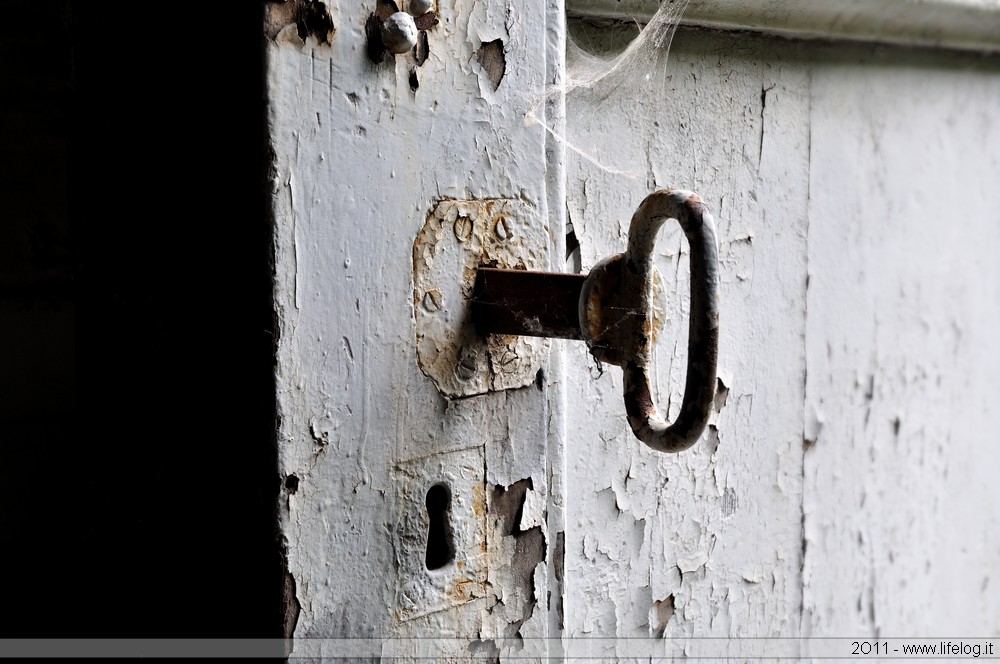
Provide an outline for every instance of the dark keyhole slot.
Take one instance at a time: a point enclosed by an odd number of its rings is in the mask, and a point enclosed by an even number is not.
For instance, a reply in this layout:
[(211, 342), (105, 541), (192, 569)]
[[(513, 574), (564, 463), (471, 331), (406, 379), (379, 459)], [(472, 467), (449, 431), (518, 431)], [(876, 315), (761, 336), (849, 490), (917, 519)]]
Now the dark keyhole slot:
[(426, 504), (429, 520), (429, 524), (425, 563), (428, 570), (435, 570), (443, 568), (454, 559), (455, 552), (452, 536), (450, 520), (450, 511), (451, 495), (449, 489), (444, 484), (437, 484), (430, 488), (426, 497)]

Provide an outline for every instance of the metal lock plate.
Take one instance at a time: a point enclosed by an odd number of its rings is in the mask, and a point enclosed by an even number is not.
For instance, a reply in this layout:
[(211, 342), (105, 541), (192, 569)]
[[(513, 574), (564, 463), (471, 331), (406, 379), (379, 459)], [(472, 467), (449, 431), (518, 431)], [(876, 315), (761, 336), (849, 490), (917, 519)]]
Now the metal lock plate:
[(484, 337), (477, 335), (470, 313), (470, 305), (478, 266), (525, 270), (542, 270), (547, 267), (548, 231), (546, 222), (522, 199), (441, 200), (430, 212), (413, 245), (414, 312), (418, 365), (443, 394), (451, 399), (529, 385), (534, 381), (549, 343), (547, 339), (495, 334)]
[[(398, 464), (393, 470), (392, 477), (399, 487), (397, 517), (394, 535), (394, 545), (398, 569), (395, 618), (401, 622), (463, 604), (473, 599), (485, 596), (487, 579), (486, 548), (486, 506), (483, 447), (473, 448), (435, 455)], [(451, 559), (436, 569), (427, 569), (428, 536), (431, 531), (431, 516), (426, 506), (428, 492), (435, 487), (443, 487), (448, 494), (446, 536), (450, 545)]]

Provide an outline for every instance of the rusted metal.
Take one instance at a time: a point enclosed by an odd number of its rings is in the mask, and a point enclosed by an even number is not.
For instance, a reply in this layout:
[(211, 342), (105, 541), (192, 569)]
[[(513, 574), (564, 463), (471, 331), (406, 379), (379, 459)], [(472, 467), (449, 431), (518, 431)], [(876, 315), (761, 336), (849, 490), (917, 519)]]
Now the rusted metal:
[[(714, 221), (698, 195), (688, 191), (660, 190), (651, 194), (640, 204), (631, 221), (627, 251), (604, 260), (591, 271), (583, 288), (580, 307), (581, 326), (592, 352), (598, 359), (621, 366), (624, 371), (624, 401), (629, 422), (635, 435), (653, 449), (663, 452), (680, 452), (697, 442), (707, 423), (715, 397), (719, 332), (719, 275), (717, 242)], [(649, 372), (656, 325), (653, 310), (654, 281), (653, 250), (657, 234), (665, 220), (677, 218), (691, 246), (691, 309), (689, 323), (688, 364), (684, 395), (680, 413), (673, 424), (668, 425), (653, 400)]]
[[(570, 274), (478, 267), (471, 303), (471, 318), (479, 335), (494, 340), (527, 336), (586, 340), (592, 354), (599, 360), (624, 368), (624, 399), (627, 418), (636, 437), (658, 452), (680, 452), (694, 445), (706, 427), (715, 397), (719, 333), (719, 270), (715, 222), (699, 196), (693, 192), (667, 189), (651, 193), (639, 206), (631, 220), (627, 250), (598, 262), (587, 276)], [(687, 374), (680, 413), (672, 425), (667, 423), (654, 402), (649, 373), (652, 349), (663, 322), (662, 283), (653, 263), (653, 250), (658, 232), (667, 219), (677, 219), (690, 243), (691, 296)], [(493, 231), (501, 245), (512, 235), (505, 217), (496, 217)], [(494, 348), (492, 366), (502, 368), (517, 356), (502, 348)], [(452, 229), (460, 242), (468, 236), (471, 222), (457, 215)], [(438, 310), (441, 297), (430, 289), (424, 294), (424, 310)]]
[(479, 335), (500, 334), (522, 336), (549, 337), (582, 340), (579, 315), (579, 301), (586, 275), (503, 269), (480, 267), (477, 273), (471, 306), (472, 317)]
[[(635, 323), (634, 319), (640, 315), (638, 311), (629, 309), (622, 305), (622, 290), (627, 287), (623, 272), (626, 266), (626, 254), (616, 254), (601, 261), (592, 268), (586, 280), (579, 305), (579, 314), (581, 330), (592, 354), (597, 360), (619, 366), (623, 365), (624, 349), (629, 340), (623, 329)], [(662, 329), (665, 314), (663, 303), (664, 288), (659, 273), (654, 270), (652, 277), (651, 310), (649, 333), (650, 342), (655, 345), (656, 339)]]

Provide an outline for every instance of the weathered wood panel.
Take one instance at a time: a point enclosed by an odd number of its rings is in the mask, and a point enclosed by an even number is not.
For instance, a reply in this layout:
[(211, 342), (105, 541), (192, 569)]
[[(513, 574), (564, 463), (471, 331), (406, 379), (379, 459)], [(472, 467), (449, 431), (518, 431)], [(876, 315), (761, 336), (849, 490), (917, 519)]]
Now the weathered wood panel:
[[(569, 635), (793, 636), (997, 634), (1000, 609), (991, 594), (1000, 547), (996, 534), (1000, 457), (992, 444), (1000, 344), (992, 329), (999, 318), (995, 253), (1000, 213), (997, 61), (980, 57), (855, 45), (838, 46), (684, 30), (675, 39), (664, 90), (644, 100), (612, 99), (568, 116), (570, 139), (590, 140), (588, 153), (569, 152), (568, 185), (570, 220), (581, 245), (582, 268), (622, 247), (631, 209), (654, 184), (696, 189), (711, 203), (719, 225), (723, 271), (721, 378), (727, 389), (714, 427), (697, 447), (675, 458), (651, 454), (630, 437), (621, 411), (620, 374), (613, 368), (602, 375), (580, 348), (571, 353), (568, 497), (566, 626)], [(660, 340), (660, 400), (677, 408), (684, 369), (686, 260), (680, 231), (665, 229), (659, 266), (666, 277), (672, 316)], [(598, 30), (576, 23), (578, 42), (593, 49), (622, 47), (629, 31)]]
[[(786, 61), (765, 42), (690, 32), (677, 36), (662, 90), (650, 91), (647, 99), (614, 98), (593, 109), (567, 104), (570, 139), (592, 140), (596, 161), (570, 152), (567, 176), (571, 222), (581, 245), (583, 268), (623, 247), (630, 213), (652, 187), (673, 186), (694, 189), (706, 199), (718, 222), (722, 271), (720, 364), (721, 389), (714, 423), (695, 448), (675, 456), (652, 453), (634, 439), (623, 417), (621, 372), (612, 367), (601, 375), (583, 349), (575, 349), (570, 366), (569, 490), (567, 498), (568, 636), (729, 636), (798, 633), (799, 623), (801, 548), (801, 410), (803, 397), (808, 158), (808, 68)], [(656, 353), (660, 403), (674, 416), (679, 408), (685, 365), (688, 295), (687, 244), (675, 223), (663, 230), (656, 264), (666, 280), (668, 316)], [(581, 42), (595, 44), (604, 33), (577, 34)]]
[[(687, 30), (676, 39), (669, 68), (615, 72), (622, 84), (607, 98), (571, 96), (564, 132), (557, 95), (544, 89), (561, 77), (561, 7), (497, 7), (456, 0), (438, 7), (443, 21), (429, 37), (430, 55), (420, 67), (410, 54), (377, 66), (364, 59), (364, 8), (333, 7), (328, 43), (291, 27), (276, 31), (268, 49), (275, 222), (281, 467), (285, 477), (283, 532), (288, 544), (291, 625), (297, 636), (459, 636), (455, 656), (517, 636), (821, 636), (1000, 632), (1000, 602), (989, 594), (996, 575), (999, 453), (991, 447), (1000, 345), (995, 339), (998, 220), (1000, 69), (988, 58)], [(517, 198), (548, 223), (550, 269), (563, 269), (563, 149), (568, 151), (564, 202), (580, 252), (564, 267), (584, 269), (622, 248), (633, 208), (654, 188), (673, 185), (701, 192), (718, 220), (722, 266), (720, 391), (712, 426), (697, 447), (676, 457), (655, 454), (636, 441), (626, 426), (618, 369), (601, 372), (580, 343), (555, 342), (535, 385), (462, 399), (443, 399), (418, 366), (414, 339), (413, 240), (441, 198)], [(460, 592), (408, 591), (424, 484), (446, 475), (456, 489), (469, 539), (486, 538), (485, 572), (473, 554)], [(687, 249), (679, 228), (665, 229), (656, 261), (666, 280), (669, 311), (655, 366), (661, 405), (671, 417), (679, 407), (686, 349)], [(593, 51), (621, 49), (630, 28), (575, 26), (577, 41)], [(381, 654), (414, 654), (406, 642), (393, 642)], [(607, 658), (622, 654), (607, 642)]]
[[(364, 26), (375, 4), (298, 3), (272, 7), (268, 56), (269, 133), (274, 154), (275, 267), (280, 466), (284, 481), (281, 531), (288, 548), (289, 627), (297, 638), (391, 637), (378, 655), (409, 655), (434, 642), (407, 637), (456, 637), (431, 653), (440, 657), (466, 655), (471, 647), (493, 650), (501, 640), (548, 634), (549, 561), (555, 540), (548, 531), (550, 459), (549, 393), (558, 380), (543, 370), (529, 386), (458, 400), (445, 399), (417, 365), (414, 323), (414, 240), (437, 202), (444, 199), (515, 199), (545, 229), (551, 188), (560, 186), (561, 171), (546, 168), (547, 135), (539, 121), (559, 104), (535, 108), (561, 65), (562, 5), (518, 2), (502, 6), (470, 0), (442, 0), (434, 6), (441, 23), (427, 32), (428, 53), (407, 53), (376, 65), (367, 58)], [(448, 483), (456, 523), (454, 559), (446, 574), (425, 570), (423, 553), (428, 526), (424, 496), (436, 481)], [(306, 4), (308, 11), (328, 11), (328, 21), (293, 20)], [(563, 235), (559, 215), (554, 215), (554, 238)], [(450, 315), (461, 315), (462, 302), (452, 302)], [(540, 259), (551, 252), (544, 232)]]
[(1000, 64), (995, 60), (959, 59), (924, 53), (852, 53), (817, 65), (812, 76), (812, 137), (807, 354), (805, 537), (807, 542), (804, 631), (817, 635), (1000, 635), (1000, 598), (995, 591), (1000, 568), (1000, 458), (996, 432), (1000, 419), (995, 403), (1000, 394), (1000, 298), (1000, 264), (995, 257), (1000, 244)]

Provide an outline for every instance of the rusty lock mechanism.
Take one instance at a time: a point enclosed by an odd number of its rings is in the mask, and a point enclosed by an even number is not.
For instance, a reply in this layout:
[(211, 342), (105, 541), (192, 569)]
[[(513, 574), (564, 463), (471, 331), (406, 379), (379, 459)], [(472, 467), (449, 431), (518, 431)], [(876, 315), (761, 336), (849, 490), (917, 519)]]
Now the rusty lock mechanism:
[[(470, 309), (478, 334), (565, 338), (585, 341), (596, 359), (619, 366), (624, 370), (624, 401), (628, 421), (636, 437), (659, 452), (680, 452), (696, 443), (707, 424), (715, 394), (719, 335), (719, 269), (715, 222), (700, 197), (691, 191), (665, 189), (654, 192), (644, 199), (631, 219), (627, 250), (598, 262), (587, 276), (479, 266)], [(691, 295), (686, 383), (680, 413), (672, 425), (667, 423), (653, 400), (650, 376), (652, 350), (663, 321), (652, 314), (663, 290), (653, 262), (653, 251), (657, 234), (668, 218), (678, 220), (690, 244)]]

